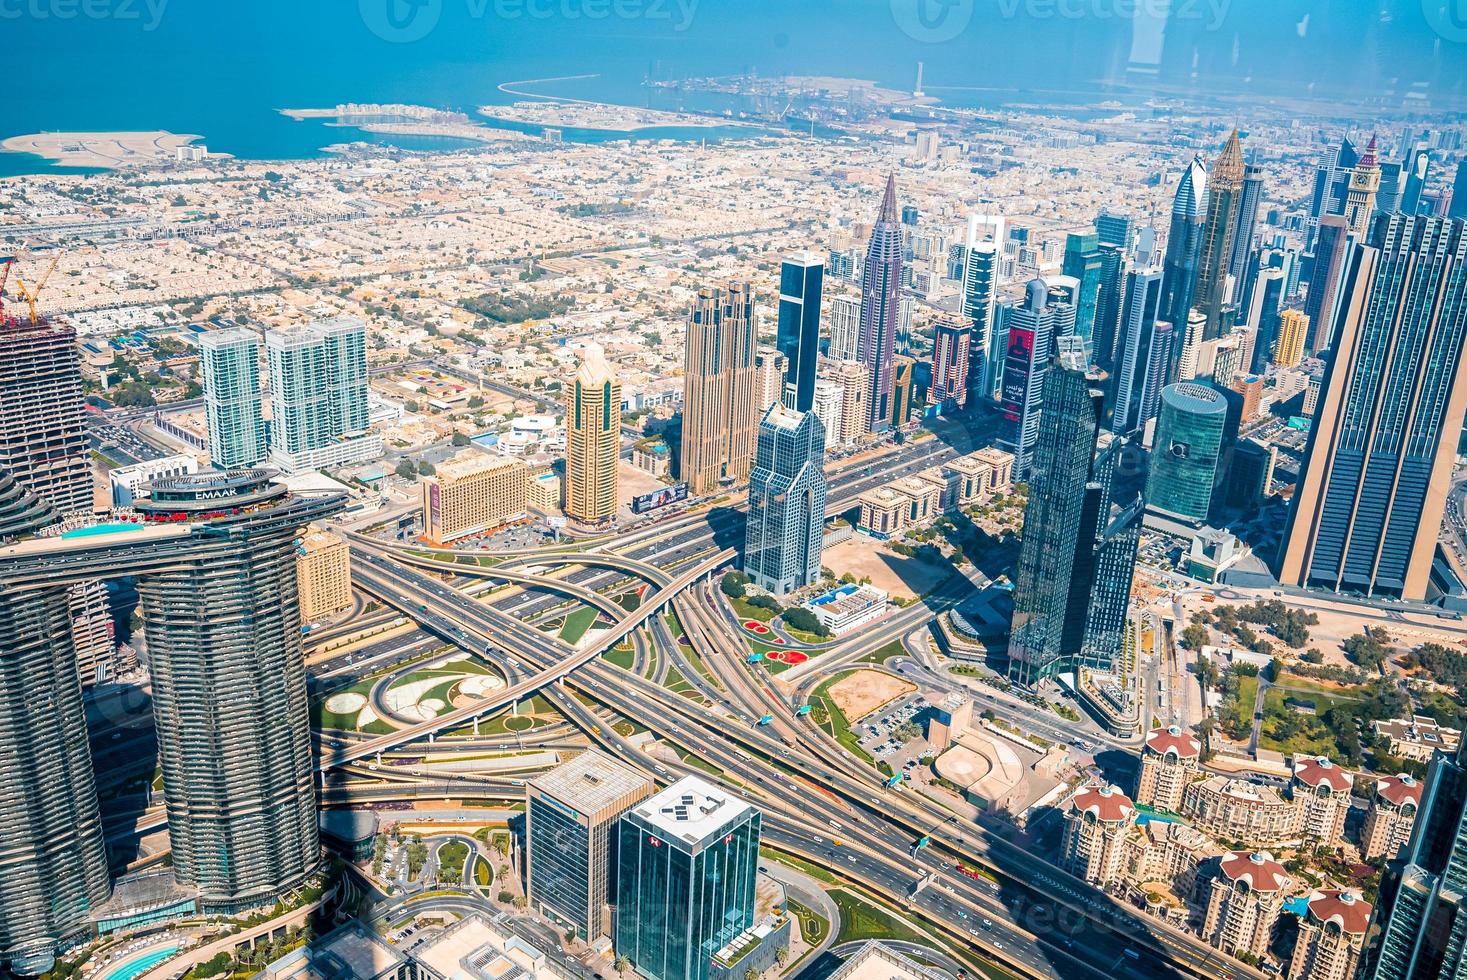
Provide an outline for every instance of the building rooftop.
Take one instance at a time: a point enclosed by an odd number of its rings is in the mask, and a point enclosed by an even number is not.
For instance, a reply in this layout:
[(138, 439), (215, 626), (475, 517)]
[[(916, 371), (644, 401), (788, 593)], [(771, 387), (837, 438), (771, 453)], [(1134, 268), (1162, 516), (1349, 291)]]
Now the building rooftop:
[(440, 977), (456, 980), (560, 980), (564, 974), (552, 968), (543, 952), (478, 914), (470, 914), (433, 937), (412, 953), (414, 959)]
[(450, 481), (509, 469), (521, 464), (509, 457), (470, 449), (465, 449), (436, 467), (434, 475), (440, 479)]
[(632, 811), (650, 827), (672, 839), (677, 839), (689, 844), (701, 843), (716, 835), (753, 809), (750, 805), (726, 791), (696, 776), (688, 776), (674, 783), (662, 792), (640, 804)]
[(1409, 802), (1413, 805), (1419, 807), (1421, 801), (1423, 786), (1421, 782), (1408, 774), (1399, 774), (1394, 776), (1386, 776), (1379, 779), (1376, 785), (1376, 792), (1383, 799), (1395, 806), (1401, 806)]
[(1316, 788), (1326, 786), (1334, 792), (1347, 792), (1353, 784), (1353, 775), (1333, 763), (1326, 757), (1296, 759), (1294, 765), (1294, 778), (1305, 785)]
[(1105, 823), (1119, 823), (1130, 817), (1135, 811), (1132, 800), (1116, 786), (1098, 786), (1092, 785), (1084, 788), (1073, 797), (1072, 804), (1076, 813), (1092, 813), (1097, 821)]
[(830, 975), (829, 980), (939, 980), (944, 974), (928, 969), (892, 948), (874, 940), (869, 941), (850, 956)]
[(268, 980), (338, 980), (343, 977), (370, 980), (385, 976), (395, 976), (406, 963), (406, 957), (384, 939), (357, 921), (353, 920), (302, 948), (269, 964), (261, 974)]
[(1224, 855), (1221, 862), (1221, 870), (1224, 876), (1235, 882), (1246, 881), (1253, 890), (1265, 892), (1279, 891), (1288, 885), (1289, 879), (1282, 864), (1277, 861), (1267, 852), (1232, 851)]
[(1351, 891), (1331, 889), (1316, 892), (1308, 899), (1309, 916), (1321, 925), (1332, 922), (1346, 934), (1363, 935), (1367, 931), (1373, 907), (1363, 900), (1359, 894)]
[(531, 786), (582, 813), (595, 814), (637, 792), (649, 790), (652, 783), (648, 777), (615, 759), (595, 750), (590, 750), (530, 780)]
[(1146, 749), (1159, 755), (1172, 753), (1183, 759), (1200, 757), (1202, 745), (1199, 739), (1188, 731), (1178, 726), (1173, 726), (1166, 728), (1158, 728), (1150, 732), (1147, 736), (1145, 744)]

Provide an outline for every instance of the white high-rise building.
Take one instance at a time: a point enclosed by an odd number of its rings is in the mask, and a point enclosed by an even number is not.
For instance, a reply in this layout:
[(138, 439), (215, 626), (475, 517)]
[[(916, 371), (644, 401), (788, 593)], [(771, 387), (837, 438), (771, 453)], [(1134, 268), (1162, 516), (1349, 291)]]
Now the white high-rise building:
[(367, 396), (368, 378), (365, 349), (365, 325), (355, 318), (341, 317), (267, 335), (272, 411), (270, 462), (288, 473), (339, 466), (378, 458), (383, 451), (380, 437), (367, 434), (368, 417)]
[(847, 296), (834, 296), (829, 299), (830, 319), (830, 342), (828, 356), (834, 360), (859, 360), (860, 318), (861, 304), (859, 298)]
[(202, 374), (211, 461), (216, 468), (228, 470), (255, 466), (265, 458), (267, 450), (259, 370), (259, 337), (245, 328), (231, 328), (204, 334), (200, 340)]

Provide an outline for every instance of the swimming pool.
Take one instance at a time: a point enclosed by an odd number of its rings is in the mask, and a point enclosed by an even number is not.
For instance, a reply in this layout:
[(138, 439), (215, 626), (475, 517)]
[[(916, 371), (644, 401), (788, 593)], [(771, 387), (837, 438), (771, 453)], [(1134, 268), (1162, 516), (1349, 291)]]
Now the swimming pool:
[(151, 949), (132, 959), (126, 961), (99, 974), (97, 980), (134, 980), (177, 953), (179, 947), (175, 945)]
[(92, 526), (79, 528), (61, 534), (62, 539), (73, 539), (108, 534), (140, 531), (144, 526), (136, 523), (122, 523), (105, 523)]

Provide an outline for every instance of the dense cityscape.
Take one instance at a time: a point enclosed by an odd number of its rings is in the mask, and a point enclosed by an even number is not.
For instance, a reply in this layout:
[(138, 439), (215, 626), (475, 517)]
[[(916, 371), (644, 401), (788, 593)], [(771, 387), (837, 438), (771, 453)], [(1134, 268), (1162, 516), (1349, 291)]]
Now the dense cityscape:
[(35, 154), (34, 172), (0, 178), (0, 976), (118, 980), (775, 980), (1145, 977), (1415, 980), (1467, 976), (1467, 124), (1449, 98), (1092, 96), (1081, 106), (1027, 91), (1000, 106), (948, 104), (933, 70), (914, 62), (910, 86), (812, 74), (646, 77), (647, 107), (541, 93), (598, 75), (506, 82), (478, 113), (426, 104), (353, 102), (277, 113), (331, 126), (332, 146), (301, 160), (233, 157), (225, 140), (164, 131), (4, 134), (3, 154)]

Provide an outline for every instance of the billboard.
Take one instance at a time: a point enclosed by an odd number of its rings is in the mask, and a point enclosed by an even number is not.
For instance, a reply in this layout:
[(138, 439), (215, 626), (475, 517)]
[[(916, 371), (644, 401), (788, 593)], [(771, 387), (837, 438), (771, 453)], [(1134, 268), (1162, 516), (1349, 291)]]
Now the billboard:
[(671, 504), (685, 501), (689, 496), (687, 483), (680, 483), (655, 492), (635, 497), (632, 502), (632, 511), (636, 514), (644, 514)]
[(1011, 326), (1009, 331), (1007, 355), (1005, 361), (1002, 395), (1002, 404), (1005, 417), (1009, 422), (1019, 422), (1027, 402), (1029, 384), (1033, 367), (1035, 332), (1031, 329)]

